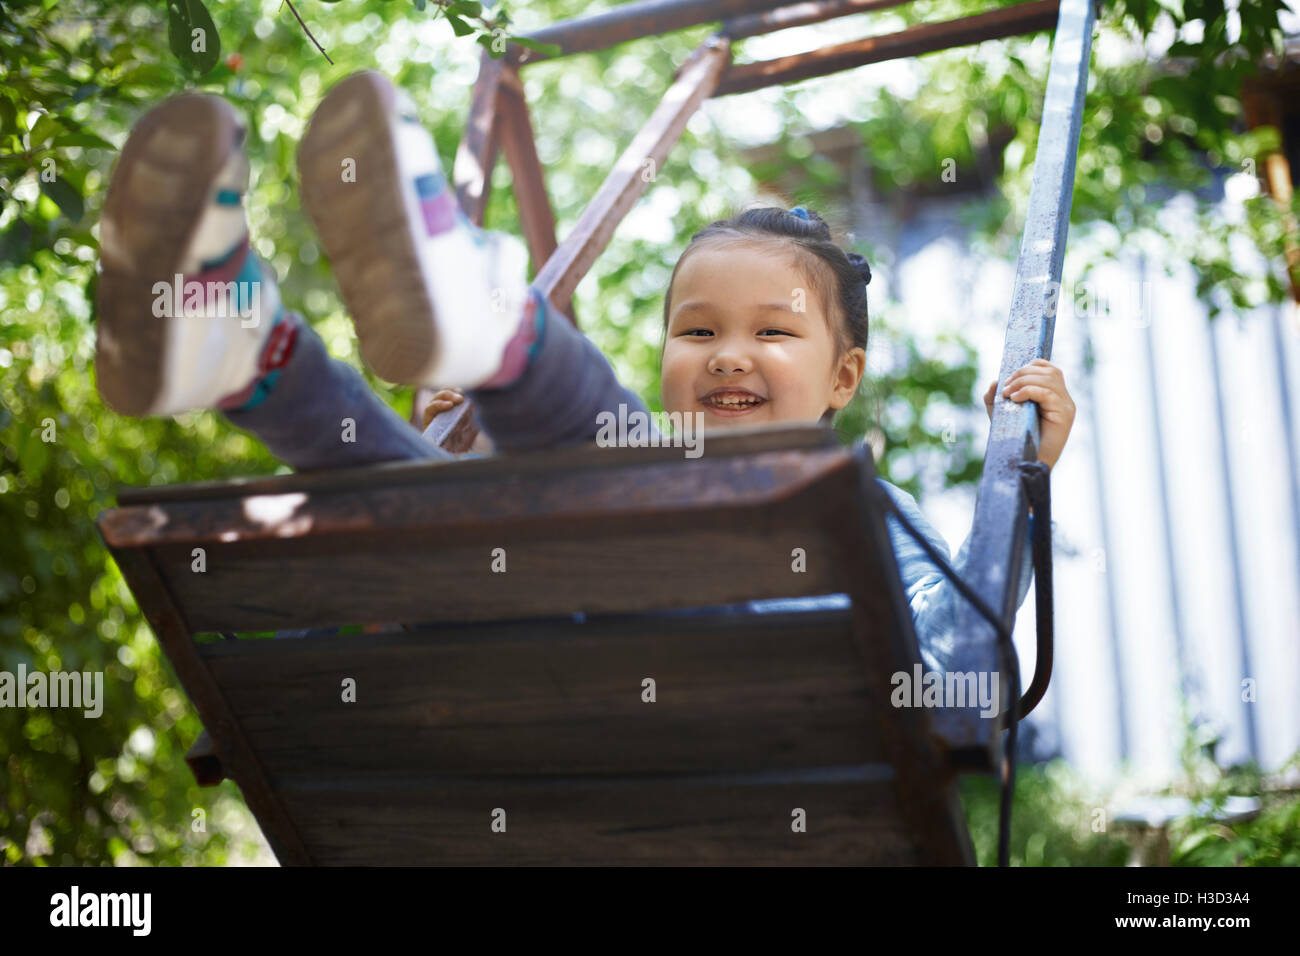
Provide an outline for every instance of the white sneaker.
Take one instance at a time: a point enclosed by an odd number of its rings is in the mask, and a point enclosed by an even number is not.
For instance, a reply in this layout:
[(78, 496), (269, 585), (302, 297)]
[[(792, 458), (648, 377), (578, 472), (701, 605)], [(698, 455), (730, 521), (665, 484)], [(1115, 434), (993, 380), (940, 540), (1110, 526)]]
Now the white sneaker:
[(96, 379), (102, 397), (118, 412), (132, 416), (161, 415), (217, 406), (222, 399), (246, 389), (259, 375), (258, 361), (273, 326), (282, 313), (276, 281), (248, 247), (248, 229), (242, 203), (250, 168), (242, 147), (244, 129), (233, 109), (218, 96), (187, 94), (158, 105), (136, 123), (113, 172), (100, 222), (101, 273), (97, 293)]
[(502, 366), (505, 346), (518, 331), (528, 297), (526, 248), (516, 237), (478, 229), (465, 217), (442, 170), (433, 140), (416, 118), (412, 101), (379, 73), (363, 71), (337, 83), (317, 108), (298, 152), (303, 205), (314, 222), (356, 326), (365, 362), (383, 379), (399, 383), (473, 388), (493, 378)]

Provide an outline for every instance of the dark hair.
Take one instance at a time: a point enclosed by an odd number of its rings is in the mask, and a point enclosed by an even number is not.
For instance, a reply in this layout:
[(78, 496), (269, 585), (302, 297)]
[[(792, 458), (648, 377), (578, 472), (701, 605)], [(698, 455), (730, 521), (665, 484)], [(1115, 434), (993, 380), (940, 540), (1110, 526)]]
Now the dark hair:
[[(791, 251), (797, 268), (802, 271), (818, 297), (832, 327), (837, 359), (856, 347), (866, 348), (869, 328), (866, 288), (871, 278), (871, 271), (866, 259), (857, 253), (847, 252), (833, 242), (829, 226), (816, 212), (798, 207), (803, 215), (777, 207), (759, 207), (746, 210), (730, 218), (715, 221), (694, 234), (674, 267), (664, 302), (663, 326), (666, 337), (672, 289), (678, 270), (692, 250), (703, 244), (729, 239), (779, 243)], [(827, 423), (834, 413), (828, 411), (821, 420)]]

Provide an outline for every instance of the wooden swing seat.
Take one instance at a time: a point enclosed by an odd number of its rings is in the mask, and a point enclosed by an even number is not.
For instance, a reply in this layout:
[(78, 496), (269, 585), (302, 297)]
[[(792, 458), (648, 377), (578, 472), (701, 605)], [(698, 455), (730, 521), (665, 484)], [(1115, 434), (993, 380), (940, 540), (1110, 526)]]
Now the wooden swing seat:
[[(101, 532), (199, 712), (212, 742), (191, 757), (204, 782), (235, 778), (281, 862), (301, 864), (537, 863), (971, 863), (974, 859), (944, 751), (924, 711), (889, 707), (890, 675), (919, 663), (916, 639), (880, 514), (869, 505), (870, 453), (843, 449), (828, 428), (754, 429), (708, 440), (704, 457), (686, 460), (681, 449), (577, 447), (475, 460), (414, 463), (123, 492), (121, 504), (98, 519)], [(846, 610), (656, 616), (649, 612), (839, 592), (850, 596)], [(376, 609), (413, 625), (407, 630), (295, 639), (222, 640), (214, 633), (367, 623)], [(505, 832), (490, 828), (496, 809), (504, 810)], [(806, 557), (806, 571), (793, 572), (796, 548)]]

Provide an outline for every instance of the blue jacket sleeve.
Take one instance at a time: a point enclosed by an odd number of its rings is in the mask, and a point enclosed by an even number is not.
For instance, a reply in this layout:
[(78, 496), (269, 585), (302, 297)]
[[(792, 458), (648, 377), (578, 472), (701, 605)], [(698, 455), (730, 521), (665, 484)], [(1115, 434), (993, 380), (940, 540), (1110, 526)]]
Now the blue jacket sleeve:
[[(957, 610), (966, 600), (893, 514), (888, 514), (886, 522), (907, 601), (913, 616), (922, 660), (927, 670), (945, 672), (955, 647)], [(882, 479), (877, 478), (899, 509), (938, 552), (947, 558), (964, 581), (970, 546), (969, 532), (956, 557), (953, 561), (946, 542), (924, 517), (913, 496)], [(1032, 577), (1032, 532), (1034, 516), (1031, 515), (1027, 528), (1016, 607), (1023, 605)]]

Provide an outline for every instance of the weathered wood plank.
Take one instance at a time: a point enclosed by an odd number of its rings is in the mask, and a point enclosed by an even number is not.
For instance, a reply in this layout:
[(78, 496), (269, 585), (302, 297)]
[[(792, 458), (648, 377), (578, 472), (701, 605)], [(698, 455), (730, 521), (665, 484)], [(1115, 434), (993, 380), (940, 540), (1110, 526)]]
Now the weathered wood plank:
[[(412, 532), (207, 546), (205, 573), (193, 573), (189, 546), (158, 550), (165, 577), (195, 632), (242, 631), (366, 623), (378, 617), (406, 622), (507, 620), (726, 604), (752, 599), (790, 597), (841, 592), (843, 580), (828, 557), (832, 550), (826, 536), (804, 529), (761, 534), (696, 528), (683, 539), (681, 518), (661, 532), (636, 534), (612, 521), (599, 538), (588, 532), (578, 540), (530, 540), (503, 527), (472, 544), (458, 543), (448, 535), (432, 538)], [(803, 547), (809, 556), (807, 572), (793, 572), (791, 554), (794, 547)], [(492, 570), (497, 557), (505, 559), (505, 573)]]
[[(122, 487), (118, 491), (119, 508), (104, 511), (101, 519), (130, 506), (290, 492), (365, 491), (377, 485), (398, 485), (461, 480), (478, 480), (515, 475), (537, 477), (566, 470), (682, 461), (683, 449), (670, 447), (597, 447), (594, 442), (551, 449), (497, 453), (487, 458), (447, 462), (429, 461), (400, 461), (290, 475), (230, 479), (165, 486)], [(826, 450), (841, 447), (832, 430), (818, 425), (764, 426), (729, 429), (726, 434), (710, 435), (704, 445), (704, 461), (774, 451)]]
[[(327, 778), (402, 768), (432, 773), (595, 774), (746, 770), (881, 762), (884, 758), (846, 611), (808, 614), (613, 619), (445, 629), (415, 634), (234, 642), (200, 647), (254, 748), (274, 775), (314, 774)], [(357, 701), (343, 704), (339, 688), (344, 677), (356, 680)], [(655, 680), (655, 701), (643, 701), (645, 678)]]
[(420, 466), (412, 475), (423, 481), (397, 483), (377, 474), (368, 490), (324, 486), (314, 491), (287, 475), (260, 494), (192, 499), (114, 509), (100, 515), (99, 524), (108, 541), (118, 547), (160, 546), (204, 542), (278, 541), (348, 533), (399, 532), (422, 528), (475, 533), (491, 526), (516, 528), (553, 516), (563, 516), (576, 525), (626, 518), (646, 524), (659, 517), (684, 511), (712, 513), (720, 509), (769, 507), (794, 496), (848, 466), (848, 455), (838, 449), (806, 453), (774, 451), (747, 459), (708, 457), (684, 460), (677, 449), (678, 460), (647, 461), (639, 467), (574, 468), (530, 475), (524, 472), (488, 476), (470, 466), (477, 460)]
[[(331, 781), (290, 781), (280, 795), (302, 827), (314, 857), (325, 865), (618, 865), (809, 865), (913, 864), (925, 862), (904, 829), (888, 767), (870, 766), (805, 774), (804, 779), (722, 778), (625, 778), (619, 781), (410, 779), (349, 786)], [(792, 831), (795, 808), (806, 811), (807, 832)], [(505, 810), (505, 833), (492, 832), (493, 810)]]

